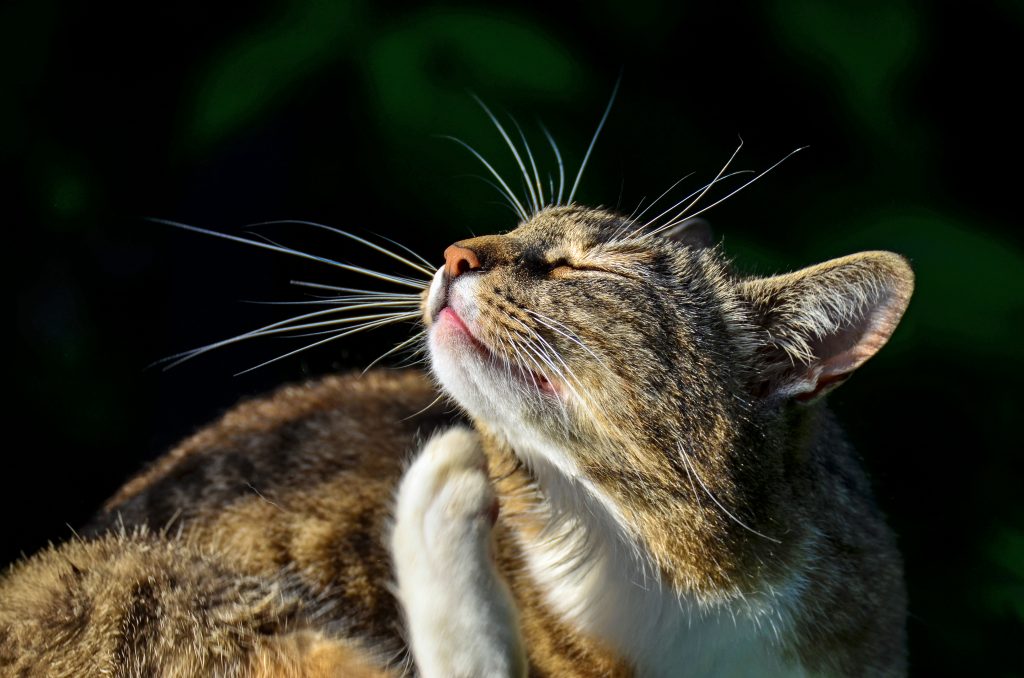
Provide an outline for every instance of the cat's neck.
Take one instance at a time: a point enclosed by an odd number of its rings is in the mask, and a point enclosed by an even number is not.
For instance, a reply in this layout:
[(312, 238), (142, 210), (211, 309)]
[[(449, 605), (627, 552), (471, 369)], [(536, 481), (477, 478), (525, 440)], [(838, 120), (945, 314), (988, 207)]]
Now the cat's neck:
[(523, 435), (513, 443), (516, 456), (525, 463), (524, 478), (511, 484), (513, 496), (503, 497), (513, 509), (502, 514), (515, 534), (531, 575), (552, 609), (583, 632), (598, 637), (635, 662), (641, 675), (676, 675), (679, 666), (703, 667), (712, 673), (726, 671), (729, 675), (788, 676), (804, 674), (779, 660), (791, 621), (785, 611), (786, 586), (799, 586), (798, 578), (776, 589), (770, 597), (754, 592), (710, 603), (680, 591), (668, 584), (657, 561), (635, 535), (630, 519), (612, 499), (562, 460), (572, 458), (561, 450), (547, 449), (538, 441)]

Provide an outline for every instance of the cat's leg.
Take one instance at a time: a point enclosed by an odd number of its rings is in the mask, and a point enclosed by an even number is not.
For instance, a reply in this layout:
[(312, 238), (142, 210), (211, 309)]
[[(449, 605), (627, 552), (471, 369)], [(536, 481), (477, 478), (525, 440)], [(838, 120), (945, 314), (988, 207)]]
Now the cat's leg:
[(403, 477), (397, 498), (396, 521), (390, 544), (398, 583), (398, 597), (404, 609), (410, 643), (418, 671), (424, 678), (495, 676), (526, 676), (526, 666), (515, 605), (494, 563), (491, 531), (497, 514), (496, 498), (486, 472), (486, 461), (475, 432), (459, 426), (431, 439)]

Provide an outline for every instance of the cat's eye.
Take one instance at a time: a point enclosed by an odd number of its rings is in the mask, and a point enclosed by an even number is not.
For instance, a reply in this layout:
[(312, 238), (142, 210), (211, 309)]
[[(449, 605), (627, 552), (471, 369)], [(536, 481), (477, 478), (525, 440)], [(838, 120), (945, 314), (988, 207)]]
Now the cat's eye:
[(557, 277), (570, 273), (577, 269), (569, 261), (569, 260), (563, 257), (549, 263), (547, 267), (550, 276)]
[(574, 273), (584, 272), (601, 273), (610, 273), (607, 270), (590, 264), (582, 263), (575, 263), (564, 257), (562, 257), (546, 264), (546, 269), (549, 276), (557, 278), (564, 277)]

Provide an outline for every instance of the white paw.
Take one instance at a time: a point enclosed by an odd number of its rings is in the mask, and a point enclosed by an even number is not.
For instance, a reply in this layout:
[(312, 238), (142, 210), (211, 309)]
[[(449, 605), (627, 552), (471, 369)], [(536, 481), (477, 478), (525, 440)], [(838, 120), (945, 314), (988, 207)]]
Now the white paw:
[(484, 548), (490, 539), (490, 529), (497, 517), (497, 500), (487, 474), (487, 463), (477, 434), (468, 428), (456, 427), (432, 438), (405, 474), (399, 489), (395, 530), (392, 541), (393, 551), (402, 558), (417, 561), (422, 566), (448, 566), (452, 557), (466, 551), (468, 547)]
[(497, 499), (487, 474), (486, 460), (476, 433), (458, 426), (431, 439), (405, 474), (399, 487), (391, 549), (398, 586), (397, 594), (405, 614), (409, 636), (418, 671), (423, 677), (514, 676), (524, 675), (526, 665), (519, 632), (516, 608), (493, 560), (491, 531), (497, 516)]

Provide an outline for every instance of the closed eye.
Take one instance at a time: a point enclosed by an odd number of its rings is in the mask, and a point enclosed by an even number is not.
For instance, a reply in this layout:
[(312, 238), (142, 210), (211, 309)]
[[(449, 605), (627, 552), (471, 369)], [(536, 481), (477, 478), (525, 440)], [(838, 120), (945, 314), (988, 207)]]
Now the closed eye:
[(548, 264), (548, 272), (551, 277), (565, 277), (575, 272), (593, 272), (611, 274), (612, 272), (602, 268), (588, 264), (578, 263), (573, 263), (565, 258), (560, 258)]

